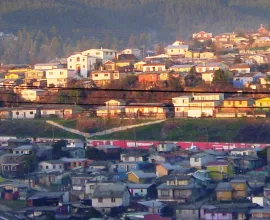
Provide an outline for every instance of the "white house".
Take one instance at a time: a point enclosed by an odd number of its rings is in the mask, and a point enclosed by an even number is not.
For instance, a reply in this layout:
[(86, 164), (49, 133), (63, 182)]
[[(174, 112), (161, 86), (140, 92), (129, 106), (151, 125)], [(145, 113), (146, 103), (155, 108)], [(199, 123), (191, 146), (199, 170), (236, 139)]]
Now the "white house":
[(188, 117), (192, 117), (196, 118), (203, 117), (213, 117), (216, 111), (216, 109), (219, 105), (220, 107), (220, 101), (212, 100), (201, 100), (195, 101), (195, 100), (189, 103), (189, 108), (187, 114)]
[(165, 48), (166, 52), (167, 55), (172, 56), (184, 55), (188, 50), (189, 46), (187, 45), (180, 45), (176, 46), (172, 45), (169, 45), (169, 46)]
[(141, 55), (141, 50), (136, 48), (128, 48), (123, 50), (117, 55), (124, 54), (132, 54), (138, 58), (141, 58), (142, 54)]
[(190, 158), (190, 166), (193, 167), (201, 169), (203, 167), (209, 162), (212, 162), (216, 160), (216, 157), (212, 155), (205, 153), (199, 153), (192, 155)]
[(222, 93), (195, 93), (197, 94), (193, 94), (193, 99), (196, 101), (201, 101), (199, 100), (206, 101), (220, 101), (224, 100), (224, 94)]
[(103, 85), (112, 81), (113, 80), (119, 80), (125, 76), (127, 74), (123, 73), (118, 72), (120, 71), (115, 71), (105, 70), (103, 71), (92, 71), (90, 77), (95, 83), (99, 85)]
[(18, 154), (29, 155), (33, 153), (33, 146), (31, 145), (23, 145), (18, 147), (17, 147), (13, 149), (12, 148), (12, 153), (14, 154)]
[(48, 70), (46, 71), (47, 87), (52, 87), (50, 86), (59, 87), (66, 87), (71, 80), (75, 77), (75, 72), (74, 70), (62, 69), (51, 69), (53, 70)]
[(161, 71), (165, 71), (166, 69), (166, 64), (162, 63), (146, 63), (148, 64), (144, 64), (143, 67), (143, 72), (150, 72)]
[(187, 116), (187, 112), (188, 110), (189, 104), (193, 98), (193, 96), (180, 96), (178, 97), (172, 98), (172, 102), (174, 106), (175, 116), (176, 117), (183, 117)]
[(221, 62), (208, 62), (210, 63), (206, 63), (198, 64), (195, 68), (196, 72), (201, 73), (208, 71), (213, 71), (214, 69), (214, 71), (219, 69), (226, 70), (228, 69), (228, 66), (225, 64)]
[(21, 93), (21, 97), (26, 100), (31, 101), (39, 101), (40, 97), (44, 95), (46, 91), (41, 89), (24, 89), (26, 90), (22, 90)]
[(257, 153), (256, 150), (248, 148), (234, 148), (236, 149), (232, 149), (230, 153), (230, 155), (237, 156), (246, 156), (246, 155), (250, 156), (257, 157)]
[(140, 155), (140, 153), (133, 152), (131, 153), (125, 153), (120, 155), (121, 161), (126, 162), (133, 162), (140, 161), (144, 161), (144, 159), (142, 155)]
[(39, 118), (40, 116), (40, 108), (30, 107), (17, 107), (19, 108), (15, 108), (11, 109), (12, 115), (12, 119), (30, 119)]
[(71, 55), (71, 56), (67, 58), (67, 68), (70, 70), (74, 70), (76, 74), (85, 78), (86, 78), (90, 75), (89, 74), (91, 71), (96, 69), (97, 58), (86, 54), (76, 53), (78, 54)]
[(69, 140), (67, 144), (67, 148), (84, 148), (84, 141), (83, 140), (75, 139), (71, 139), (73, 140)]
[(113, 184), (115, 185), (97, 185), (94, 190), (92, 198), (92, 206), (97, 209), (103, 212), (108, 212), (114, 207), (118, 207), (122, 206), (125, 207), (129, 206), (131, 196), (127, 186), (118, 184)]
[(176, 144), (172, 143), (159, 143), (157, 146), (157, 151), (160, 152), (169, 152), (177, 150), (177, 148), (178, 148)]
[(65, 169), (65, 162), (61, 160), (53, 160), (49, 161), (43, 161), (38, 164), (38, 167), (39, 171), (43, 171), (47, 172), (56, 171), (63, 172)]
[(135, 197), (142, 196), (143, 196), (143, 197), (147, 195), (148, 191), (149, 187), (150, 188), (152, 184), (127, 184), (130, 194)]
[(64, 68), (64, 65), (58, 62), (54, 62), (50, 63), (39, 63), (34, 65), (34, 69), (39, 70), (46, 70), (58, 68)]
[(82, 55), (85, 55), (94, 57), (104, 60), (112, 60), (116, 58), (117, 56), (117, 52), (116, 50), (108, 49), (100, 48), (102, 49), (93, 49), (87, 50), (82, 52)]

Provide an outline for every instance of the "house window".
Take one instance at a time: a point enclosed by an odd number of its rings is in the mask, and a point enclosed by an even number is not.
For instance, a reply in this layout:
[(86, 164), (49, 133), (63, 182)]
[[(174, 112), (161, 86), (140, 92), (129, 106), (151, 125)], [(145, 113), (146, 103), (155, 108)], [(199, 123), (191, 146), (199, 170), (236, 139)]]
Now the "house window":
[(83, 65), (83, 68), (85, 68), (85, 65)]
[(198, 158), (194, 158), (195, 163), (196, 162), (199, 162), (201, 160)]
[(94, 185), (90, 185), (89, 187), (90, 189), (94, 189)]
[(111, 202), (114, 203), (115, 203), (115, 198), (111, 198)]
[(108, 74), (104, 74), (105, 77), (108, 77)]
[(80, 62), (80, 58), (78, 56), (77, 58), (77, 62)]
[(56, 165), (53, 165), (53, 169), (57, 168), (56, 167)]
[(98, 198), (98, 203), (103, 203), (103, 198)]
[(49, 75), (53, 75), (53, 72), (49, 72)]
[(4, 166), (4, 170), (7, 171), (9, 171), (9, 166)]
[(60, 75), (63, 75), (65, 73), (61, 72), (60, 71)]
[(16, 115), (19, 115), (19, 112), (16, 112)]
[(169, 191), (167, 190), (162, 190), (161, 193), (161, 197), (165, 197), (169, 196)]
[(11, 166), (11, 171), (16, 171), (16, 169), (17, 171), (16, 166)]
[(150, 67), (148, 67), (147, 66), (146, 71), (150, 71)]
[(49, 169), (49, 166), (46, 166), (46, 169)]
[(30, 115), (34, 114), (33, 113), (33, 111), (30, 111)]
[(96, 52), (96, 55), (100, 55), (100, 52)]
[(72, 59), (70, 59), (70, 62), (72, 62)]
[(44, 166), (40, 165), (40, 169), (43, 169), (43, 167)]
[(72, 66), (70, 66), (70, 69), (72, 69)]
[(162, 71), (162, 67), (158, 67), (158, 71)]

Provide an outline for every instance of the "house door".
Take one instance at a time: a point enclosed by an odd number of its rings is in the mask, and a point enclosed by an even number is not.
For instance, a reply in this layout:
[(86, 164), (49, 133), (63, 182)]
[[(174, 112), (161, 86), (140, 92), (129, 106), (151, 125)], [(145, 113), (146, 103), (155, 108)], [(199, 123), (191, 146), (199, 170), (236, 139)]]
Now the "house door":
[(24, 118), (26, 118), (26, 113), (24, 111), (23, 116), (24, 114)]
[(137, 117), (142, 117), (144, 114), (144, 109), (138, 109), (137, 113)]
[(76, 70), (77, 74), (81, 74), (81, 68), (80, 64), (77, 64), (76, 66)]

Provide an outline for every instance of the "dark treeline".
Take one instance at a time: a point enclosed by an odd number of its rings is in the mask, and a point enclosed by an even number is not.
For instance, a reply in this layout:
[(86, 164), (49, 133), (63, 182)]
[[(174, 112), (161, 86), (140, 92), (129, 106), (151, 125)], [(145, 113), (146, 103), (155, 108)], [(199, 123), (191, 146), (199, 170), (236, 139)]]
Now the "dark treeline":
[(17, 36), (17, 40), (11, 37), (4, 38), (3, 40), (0, 40), (0, 62), (7, 64), (13, 63), (24, 64), (34, 64), (40, 62), (45, 62), (62, 58), (67, 57), (73, 53), (85, 50), (91, 48), (106, 48), (119, 49), (123, 48), (127, 46), (134, 47), (138, 47), (144, 49), (148, 43), (149, 46), (151, 40), (150, 35), (142, 33), (138, 35), (131, 35), (127, 40), (120, 38), (115, 37), (111, 35), (105, 35), (99, 38), (94, 36), (93, 37), (85, 36), (78, 40), (73, 39), (64, 37), (59, 34), (56, 27), (52, 27), (49, 31), (46, 32), (34, 30), (30, 31), (26, 29), (19, 30), (14, 34)]
[[(20, 38), (15, 42), (1, 42), (0, 49), (1, 62), (17, 62), (21, 63), (32, 62), (34, 59), (44, 61), (64, 56), (71, 52), (86, 48), (103, 46), (121, 49), (127, 46), (146, 47), (157, 41), (169, 42), (178, 38), (183, 38), (187, 39), (193, 32), (204, 30), (215, 33), (231, 31), (240, 31), (244, 29), (256, 29), (260, 23), (268, 23), (270, 16), (270, 1), (265, 0), (155, 0), (37, 0), (0, 0), (0, 32), (12, 33)], [(14, 57), (10, 57), (12, 52)]]

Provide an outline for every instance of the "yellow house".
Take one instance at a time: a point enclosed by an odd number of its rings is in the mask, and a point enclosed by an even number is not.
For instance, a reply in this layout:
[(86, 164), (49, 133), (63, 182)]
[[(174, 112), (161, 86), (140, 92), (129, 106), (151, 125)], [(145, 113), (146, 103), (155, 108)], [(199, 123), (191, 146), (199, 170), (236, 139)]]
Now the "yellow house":
[(194, 65), (174, 65), (170, 67), (169, 70), (179, 72), (188, 72), (190, 71), (193, 66), (194, 68)]
[(105, 62), (104, 65), (105, 70), (115, 70), (116, 68), (115, 62), (109, 60)]
[(132, 171), (127, 173), (129, 183), (130, 182), (139, 184), (137, 183), (152, 183), (152, 181), (156, 179), (156, 174), (152, 173), (146, 173), (142, 171)]
[(234, 175), (234, 167), (232, 163), (231, 162), (223, 161), (216, 161), (214, 162), (210, 162), (206, 165), (207, 171), (213, 171), (221, 173), (223, 175), (223, 179), (231, 179)]
[(215, 191), (216, 191), (216, 199), (219, 201), (231, 201), (232, 199), (232, 191), (233, 189), (230, 183), (226, 182), (222, 182), (218, 184)]
[(25, 77), (25, 73), (19, 72), (10, 72), (5, 75), (5, 79), (24, 79)]
[(247, 108), (252, 106), (254, 102), (253, 99), (245, 97), (230, 97), (232, 98), (225, 99), (223, 102), (223, 107), (228, 108), (233, 108), (238, 107), (245, 108), (245, 107)]
[(157, 164), (156, 167), (156, 175), (159, 177), (165, 176), (170, 174), (171, 172), (172, 171), (176, 169), (177, 169), (177, 167), (172, 165), (168, 163), (163, 163), (165, 164)]
[(141, 62), (138, 62), (134, 64), (134, 68), (138, 71), (143, 71), (143, 66), (147, 63), (143, 61), (139, 61)]
[(122, 67), (129, 66), (133, 63), (131, 61), (123, 60), (118, 60), (120, 61), (116, 61), (116, 67)]
[(46, 78), (46, 72), (42, 70), (38, 70), (32, 69), (34, 70), (28, 70), (25, 74), (25, 83), (30, 83), (32, 81), (44, 79)]
[(199, 57), (202, 59), (210, 59), (214, 57), (214, 53), (212, 52), (203, 52), (199, 54)]
[(233, 199), (241, 199), (246, 198), (248, 194), (248, 190), (247, 181), (245, 180), (240, 180), (242, 179), (236, 180), (238, 179), (234, 179), (230, 181), (231, 185), (233, 189), (232, 195)]
[(259, 99), (255, 100), (255, 107), (260, 110), (269, 110), (270, 104), (270, 98), (261, 98), (263, 99)]
[(200, 58), (200, 53), (198, 52), (190, 51), (186, 51), (185, 54), (185, 58)]
[(124, 100), (118, 99), (113, 99), (106, 102), (105, 103), (106, 106), (102, 106), (98, 107), (97, 106), (96, 113), (98, 117), (119, 117), (123, 115), (125, 111), (125, 107), (126, 103)]

